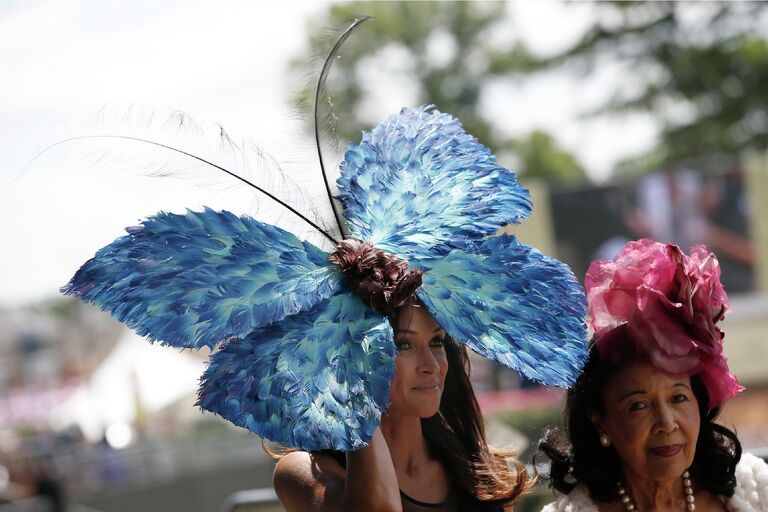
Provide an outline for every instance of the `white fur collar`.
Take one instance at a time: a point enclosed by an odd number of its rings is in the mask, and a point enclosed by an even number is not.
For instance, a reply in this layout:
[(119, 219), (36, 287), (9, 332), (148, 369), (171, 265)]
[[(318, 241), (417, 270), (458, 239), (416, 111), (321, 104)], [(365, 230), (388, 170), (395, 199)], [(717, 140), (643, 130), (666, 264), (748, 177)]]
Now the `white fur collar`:
[[(737, 485), (733, 496), (725, 500), (726, 506), (730, 512), (768, 512), (768, 464), (760, 458), (748, 453), (744, 453), (736, 467), (736, 473)], [(541, 512), (598, 512), (598, 507), (589, 496), (586, 486), (579, 484), (567, 495), (561, 496), (558, 500), (545, 506)]]
[(737, 485), (733, 496), (725, 502), (730, 512), (768, 512), (768, 464), (761, 459), (749, 453), (745, 453), (736, 467), (736, 473)]

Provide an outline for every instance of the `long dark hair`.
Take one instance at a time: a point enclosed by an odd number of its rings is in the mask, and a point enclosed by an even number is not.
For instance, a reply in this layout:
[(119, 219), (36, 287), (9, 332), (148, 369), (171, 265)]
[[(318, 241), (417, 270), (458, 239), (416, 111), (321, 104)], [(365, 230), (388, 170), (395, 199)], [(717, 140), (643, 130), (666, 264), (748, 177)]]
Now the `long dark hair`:
[[(483, 420), (470, 380), (470, 365), (466, 347), (448, 338), (444, 344), (448, 367), (438, 412), (431, 417), (421, 419), (422, 432), (431, 455), (441, 462), (452, 484), (462, 495), (492, 506), (505, 505), (533, 487), (534, 481), (528, 475), (524, 464), (515, 459), (515, 451), (493, 448), (488, 445), (485, 435)], [(410, 270), (406, 261), (390, 253), (377, 249), (369, 243), (343, 239), (328, 260), (337, 265), (344, 276), (344, 285), (375, 310), (388, 317), (393, 330), (397, 331), (401, 315), (407, 306), (426, 307), (413, 293), (421, 284), (421, 273), (420, 269)], [(342, 452), (323, 451), (345, 467), (346, 457)], [(275, 451), (265, 448), (268, 454), (276, 458), (290, 450)]]
[(485, 436), (483, 420), (470, 380), (470, 366), (466, 347), (448, 339), (444, 345), (449, 369), (447, 373), (439, 410), (436, 415), (421, 420), (423, 434), (433, 456), (441, 461), (452, 483), (462, 491), (480, 501), (502, 505), (510, 502), (533, 487), (534, 481), (528, 476), (524, 464), (514, 458), (516, 452), (506, 449), (497, 449), (489, 446)]
[[(516, 459), (515, 450), (490, 447), (486, 439), (482, 415), (470, 379), (471, 368), (466, 347), (450, 339), (446, 339), (444, 345), (448, 366), (438, 414), (421, 420), (422, 432), (431, 455), (441, 462), (453, 486), (463, 495), (492, 508), (509, 504), (522, 494), (531, 491), (536, 481), (528, 475), (525, 464)], [(275, 460), (297, 449), (282, 447), (269, 447), (262, 443), (265, 451)], [(346, 453), (338, 451), (324, 450), (320, 452), (331, 457), (342, 466), (346, 467)]]
[[(539, 450), (547, 455), (551, 461), (549, 477), (550, 485), (559, 491), (567, 494), (580, 482), (584, 483), (595, 500), (609, 502), (617, 498), (616, 489), (616, 478), (621, 472), (621, 461), (613, 446), (604, 447), (600, 444), (598, 431), (589, 418), (588, 411), (603, 412), (602, 396), (605, 384), (620, 368), (601, 358), (593, 343), (588, 361), (581, 376), (568, 392), (565, 413), (565, 434), (558, 428), (549, 428), (539, 442)], [(735, 468), (741, 456), (741, 446), (734, 432), (714, 422), (720, 411), (719, 407), (711, 409), (707, 406), (708, 396), (706, 389), (697, 375), (691, 375), (692, 390), (697, 399), (700, 417), (700, 430), (691, 470), (692, 476), (700, 487), (714, 495), (732, 496), (736, 485)], [(617, 335), (627, 335), (618, 331)]]

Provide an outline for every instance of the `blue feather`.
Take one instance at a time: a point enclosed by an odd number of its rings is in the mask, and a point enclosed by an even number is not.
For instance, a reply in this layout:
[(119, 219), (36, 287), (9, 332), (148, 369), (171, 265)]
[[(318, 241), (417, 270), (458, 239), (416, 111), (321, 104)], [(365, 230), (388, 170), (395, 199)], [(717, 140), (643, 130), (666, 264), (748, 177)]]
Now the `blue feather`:
[(317, 304), (313, 308), (257, 330), (242, 339), (231, 340), (212, 356), (208, 367), (201, 380), (199, 403), (201, 407), (274, 442), (307, 450), (333, 449), (346, 451), (359, 449), (367, 444), (380, 421), (382, 411), (388, 404), (390, 382), (394, 373), (395, 348), (392, 330), (387, 319), (376, 313), (351, 294), (342, 293)]
[(432, 314), (451, 337), (466, 344), (474, 351), (513, 369), (533, 380), (548, 385), (567, 387), (575, 382), (587, 358), (586, 325), (583, 320), (586, 314), (586, 302), (582, 288), (566, 265), (518, 242), (514, 236), (503, 235), (468, 244), (463, 250), (454, 250), (443, 257), (413, 262), (424, 270), (422, 287), (417, 293)]
[(380, 249), (390, 252), (406, 259), (444, 254), (468, 239), (477, 239), (494, 234), (503, 226), (518, 222), (529, 215), (532, 207), (528, 191), (518, 184), (515, 173), (498, 165), (490, 150), (464, 131), (459, 121), (428, 106), (422, 106), (416, 109), (404, 109), (364, 135), (360, 145), (350, 145), (341, 166), (341, 175), (338, 181), (339, 195), (352, 238), (370, 242)]
[(162, 213), (147, 219), (139, 226), (127, 229), (128, 235), (99, 250), (95, 257), (84, 264), (62, 291), (96, 305), (152, 341), (174, 346), (190, 348), (211, 347), (230, 337), (242, 337), (256, 329), (310, 308), (340, 290), (340, 273), (328, 262), (326, 253), (280, 228), (226, 212), (215, 212), (207, 208), (201, 212), (189, 212), (185, 215)]
[[(279, 228), (245, 217), (208, 210), (180, 215), (159, 213), (100, 251), (80, 269), (62, 291), (97, 305), (151, 340), (180, 347), (225, 346), (213, 354), (201, 382), (198, 405), (272, 441), (304, 449), (355, 450), (367, 444), (388, 402), (395, 355), (392, 330), (387, 320), (342, 289), (340, 272), (328, 262), (326, 253)], [(347, 151), (338, 183), (340, 196), (352, 236), (399, 256), (425, 271), (419, 297), (451, 336), (477, 352), (544, 384), (566, 386), (574, 382), (586, 358), (585, 297), (569, 268), (508, 236), (491, 237), (499, 228), (527, 217), (531, 209), (528, 192), (518, 184), (514, 173), (498, 165), (489, 150), (463, 131), (458, 120), (425, 106), (392, 116)]]

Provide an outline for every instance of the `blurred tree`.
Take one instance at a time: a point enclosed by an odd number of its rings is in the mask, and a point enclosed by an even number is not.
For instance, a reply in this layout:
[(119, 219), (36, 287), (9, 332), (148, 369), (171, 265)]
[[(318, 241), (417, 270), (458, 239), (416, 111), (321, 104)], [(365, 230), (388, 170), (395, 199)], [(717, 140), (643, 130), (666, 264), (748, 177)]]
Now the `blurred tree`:
[(625, 72), (613, 96), (596, 113), (643, 111), (653, 113), (662, 123), (659, 146), (648, 154), (624, 166), (650, 168), (662, 162), (735, 154), (747, 149), (766, 150), (768, 146), (768, 47), (765, 36), (768, 23), (768, 2), (665, 2), (613, 1), (594, 4), (594, 21), (576, 44), (555, 56), (537, 60), (537, 65), (544, 67), (575, 65), (585, 74), (608, 62), (619, 63)]
[[(506, 14), (506, 5), (499, 2), (352, 2), (332, 5), (325, 14), (314, 21), (309, 36), (310, 47), (326, 50), (329, 46), (328, 39), (337, 33), (327, 33), (326, 27), (342, 27), (359, 15), (372, 15), (375, 19), (363, 24), (345, 45), (328, 79), (327, 88), (334, 110), (335, 131), (343, 141), (357, 141), (361, 130), (368, 130), (388, 112), (380, 112), (382, 106), (373, 88), (386, 86), (382, 82), (396, 82), (397, 93), (408, 96), (396, 107), (433, 103), (441, 110), (460, 118), (466, 130), (495, 151), (511, 153), (521, 164), (520, 174), (565, 183), (577, 183), (587, 178), (574, 156), (559, 147), (549, 134), (536, 132), (519, 141), (503, 137), (480, 110), (484, 89), (493, 79), (532, 70), (530, 56), (519, 41), (504, 42), (509, 34), (500, 34)], [(310, 83), (295, 96), (294, 104), (305, 112), (312, 112), (314, 97), (314, 83)], [(292, 64), (294, 74), (305, 67), (308, 57), (302, 57)], [(378, 81), (376, 73), (384, 74), (385, 78)], [(536, 147), (527, 147), (531, 141)]]
[(560, 148), (554, 138), (546, 132), (534, 131), (526, 137), (509, 142), (506, 146), (512, 151), (519, 160), (519, 168), (525, 177), (536, 177), (547, 181), (565, 184), (576, 184), (584, 180), (585, 171), (572, 154)]

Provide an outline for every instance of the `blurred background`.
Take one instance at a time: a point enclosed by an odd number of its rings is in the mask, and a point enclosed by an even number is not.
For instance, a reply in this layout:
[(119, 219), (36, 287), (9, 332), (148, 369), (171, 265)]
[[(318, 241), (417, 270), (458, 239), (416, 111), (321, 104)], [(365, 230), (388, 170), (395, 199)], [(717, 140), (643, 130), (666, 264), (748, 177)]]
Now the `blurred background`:
[[(98, 310), (57, 294), (82, 263), (140, 219), (161, 210), (181, 212), (204, 205), (281, 221), (285, 220), (246, 189), (210, 171), (144, 146), (77, 139), (35, 156), (47, 147), (70, 137), (123, 133), (169, 142), (266, 177), (278, 167), (305, 193), (300, 199), (322, 210), (322, 187), (311, 132), (311, 101), (320, 62), (339, 32), (357, 15), (375, 15), (353, 34), (334, 63), (324, 101), (333, 113), (322, 117), (326, 133), (340, 139), (340, 149), (400, 107), (431, 103), (455, 116), (508, 167), (516, 170), (535, 198), (534, 216), (511, 232), (568, 263), (581, 278), (592, 258), (610, 258), (627, 240), (646, 236), (688, 247), (702, 242), (718, 254), (732, 308), (724, 323), (730, 367), (748, 389), (727, 405), (720, 421), (735, 428), (746, 450), (766, 453), (768, 437), (768, 231), (768, 3), (573, 2), (380, 2), (290, 2), (252, 3), (0, 2), (0, 296), (0, 510), (102, 511), (280, 511), (270, 490), (272, 465), (257, 438), (193, 407), (198, 379), (208, 355), (154, 347)], [(562, 392), (522, 382), (514, 373), (476, 359), (472, 373), (493, 443), (517, 445), (527, 461), (544, 426), (561, 423)], [(544, 488), (515, 510), (532, 510), (552, 496)]]

